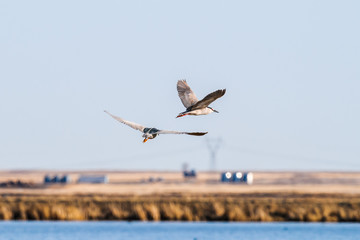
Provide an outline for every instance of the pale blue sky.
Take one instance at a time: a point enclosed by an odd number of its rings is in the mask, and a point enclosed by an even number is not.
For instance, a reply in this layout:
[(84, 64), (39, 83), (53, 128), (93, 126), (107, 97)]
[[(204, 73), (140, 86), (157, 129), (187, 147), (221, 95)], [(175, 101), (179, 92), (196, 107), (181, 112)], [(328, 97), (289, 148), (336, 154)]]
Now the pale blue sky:
[[(192, 167), (201, 170), (209, 170), (209, 156), (204, 137), (182, 136), (160, 136), (143, 144), (140, 133), (117, 122), (105, 114), (103, 110), (147, 126), (170, 130), (209, 131), (208, 138), (222, 138), (223, 143), (218, 153), (217, 169), (266, 170), (360, 170), (360, 30), (360, 3), (355, 1), (205, 1), (0, 1), (0, 8), (0, 153), (1, 169), (105, 169), (178, 170), (185, 161)], [(176, 85), (177, 79), (186, 79), (199, 98), (217, 89), (227, 88), (226, 95), (211, 105), (221, 113), (197, 117), (174, 118), (184, 109), (177, 95)]]

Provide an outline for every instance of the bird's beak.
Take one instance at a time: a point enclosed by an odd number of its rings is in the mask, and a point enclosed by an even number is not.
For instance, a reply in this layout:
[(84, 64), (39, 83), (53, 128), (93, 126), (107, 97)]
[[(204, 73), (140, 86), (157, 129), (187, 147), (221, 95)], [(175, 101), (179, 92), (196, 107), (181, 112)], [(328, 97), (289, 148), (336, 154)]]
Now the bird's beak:
[(149, 138), (144, 138), (143, 143), (145, 143), (148, 139)]
[(218, 111), (213, 109), (214, 112), (219, 113)]

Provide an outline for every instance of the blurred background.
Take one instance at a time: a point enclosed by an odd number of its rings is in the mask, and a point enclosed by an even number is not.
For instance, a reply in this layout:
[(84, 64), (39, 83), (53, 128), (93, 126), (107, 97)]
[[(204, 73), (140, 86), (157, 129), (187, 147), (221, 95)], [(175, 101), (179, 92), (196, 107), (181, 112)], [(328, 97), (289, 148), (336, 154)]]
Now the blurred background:
[[(280, 1), (177, 1), (173, 2), (161, 1), (69, 1), (63, 2), (35, 1), (1, 1), (0, 6), (0, 107), (1, 111), (0, 138), (1, 170), (24, 169), (103, 170), (180, 170), (185, 162), (198, 170), (244, 169), (249, 170), (309, 170), (360, 171), (360, 113), (359, 109), (360, 63), (359, 3), (355, 1), (302, 1), (298, 2)], [(199, 99), (214, 90), (227, 88), (225, 96), (213, 103), (212, 107), (221, 113), (206, 116), (174, 118), (185, 109), (177, 95), (176, 81), (185, 78)], [(148, 126), (163, 129), (187, 131), (209, 131), (207, 137), (177, 136), (160, 136), (143, 145), (140, 133), (115, 121), (105, 114), (104, 109), (125, 119)], [(209, 142), (220, 145), (216, 152), (216, 162), (212, 163)]]
[[(353, 222), (360, 222), (360, 93), (360, 60), (359, 1), (282, 1), (216, 1), (210, 0), (188, 1), (137, 0), (127, 1), (0, 1), (0, 232), (3, 239), (143, 239), (145, 234), (148, 239), (312, 239), (360, 239), (360, 228)], [(179, 79), (185, 79), (199, 99), (216, 90), (226, 88), (226, 94), (210, 105), (220, 112), (204, 116), (175, 118), (185, 110), (177, 94), (176, 85)], [(182, 135), (161, 135), (143, 144), (141, 133), (112, 119), (103, 110), (130, 121), (159, 129), (183, 131), (208, 131), (205, 137)], [(342, 222), (337, 224), (305, 224), (301, 222)], [(261, 225), (259, 222), (292, 222)], [(13, 220), (47, 220), (42, 222)], [(166, 221), (152, 224), (147, 221)]]

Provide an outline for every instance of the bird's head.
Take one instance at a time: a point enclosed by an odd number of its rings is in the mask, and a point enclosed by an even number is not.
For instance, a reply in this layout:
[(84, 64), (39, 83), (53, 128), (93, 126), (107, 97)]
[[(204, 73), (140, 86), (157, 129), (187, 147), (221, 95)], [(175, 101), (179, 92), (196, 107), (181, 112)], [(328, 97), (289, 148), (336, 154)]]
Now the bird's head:
[(158, 134), (153, 134), (145, 133), (141, 136), (144, 137), (143, 143), (144, 143), (148, 140), (150, 139), (154, 139), (157, 135)]
[(206, 107), (209, 108), (211, 111), (212, 109), (212, 112), (220, 113), (218, 111), (210, 107)]

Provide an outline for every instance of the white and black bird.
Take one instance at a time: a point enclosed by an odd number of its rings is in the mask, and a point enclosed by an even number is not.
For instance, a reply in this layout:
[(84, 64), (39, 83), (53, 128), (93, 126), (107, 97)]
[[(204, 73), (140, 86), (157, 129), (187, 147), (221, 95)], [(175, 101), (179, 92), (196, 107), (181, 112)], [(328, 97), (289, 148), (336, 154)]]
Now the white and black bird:
[(211, 113), (214, 112), (218, 113), (219, 112), (215, 110), (212, 108), (208, 106), (217, 99), (221, 97), (225, 94), (226, 90), (227, 89), (218, 90), (211, 93), (206, 96), (201, 100), (199, 101), (196, 96), (187, 83), (186, 80), (179, 80), (177, 83), (177, 88), (178, 94), (183, 104), (186, 108), (186, 111), (183, 112), (178, 114), (177, 118), (182, 117), (188, 115), (206, 115)]
[(161, 130), (154, 128), (149, 128), (136, 123), (131, 122), (123, 119), (117, 116), (113, 115), (106, 111), (103, 111), (108, 114), (115, 119), (120, 122), (127, 125), (132, 128), (139, 131), (143, 132), (142, 138), (143, 137), (144, 138), (143, 143), (144, 143), (149, 139), (154, 139), (157, 135), (162, 134), (184, 134), (196, 136), (202, 136), (208, 133), (206, 132), (181, 132), (175, 131)]

